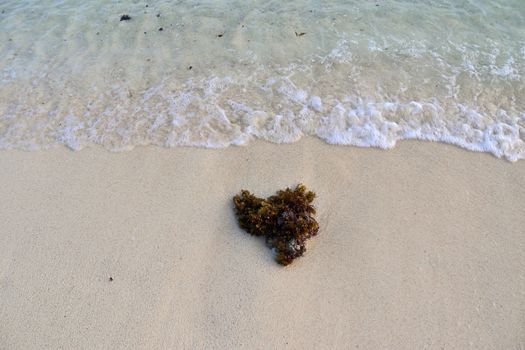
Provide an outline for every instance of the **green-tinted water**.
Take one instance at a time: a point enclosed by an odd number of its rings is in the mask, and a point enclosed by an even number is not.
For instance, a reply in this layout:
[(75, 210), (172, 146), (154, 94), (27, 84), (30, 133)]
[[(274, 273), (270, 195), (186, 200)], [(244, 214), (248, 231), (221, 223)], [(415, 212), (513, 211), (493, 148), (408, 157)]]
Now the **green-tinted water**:
[[(398, 139), (417, 138), (454, 143), (470, 149), (486, 151), (514, 160), (525, 157), (525, 2), (517, 0), (425, 1), (206, 1), (69, 1), (45, 0), (3, 1), (0, 16), (0, 148), (36, 149), (64, 143), (75, 150), (93, 142), (114, 150), (127, 149), (140, 144), (152, 144), (165, 146), (187, 145), (215, 147), (246, 143), (254, 137), (280, 142), (292, 142), (304, 135), (315, 135), (329, 142), (364, 146), (393, 147)], [(122, 14), (130, 14), (131, 21), (119, 21)]]

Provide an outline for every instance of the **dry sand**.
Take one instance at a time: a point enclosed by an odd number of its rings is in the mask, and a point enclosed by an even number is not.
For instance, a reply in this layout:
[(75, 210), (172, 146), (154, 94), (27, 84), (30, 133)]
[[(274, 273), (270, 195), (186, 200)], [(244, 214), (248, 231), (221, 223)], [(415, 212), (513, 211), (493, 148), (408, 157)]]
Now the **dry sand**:
[[(312, 138), (290, 145), (278, 145), (261, 142), (221, 150), (140, 148), (127, 153), (111, 153), (97, 148), (74, 152), (64, 149), (28, 153), (12, 151), (0, 152), (0, 321), (0, 349), (525, 349), (525, 160), (514, 164), (483, 154), (474, 153), (437, 143), (404, 142), (392, 151), (330, 146)], [(276, 264), (262, 240), (247, 235), (237, 227), (230, 199), (242, 187), (264, 196), (302, 181), (316, 192), (320, 235), (309, 242), (307, 254), (286, 269)]]

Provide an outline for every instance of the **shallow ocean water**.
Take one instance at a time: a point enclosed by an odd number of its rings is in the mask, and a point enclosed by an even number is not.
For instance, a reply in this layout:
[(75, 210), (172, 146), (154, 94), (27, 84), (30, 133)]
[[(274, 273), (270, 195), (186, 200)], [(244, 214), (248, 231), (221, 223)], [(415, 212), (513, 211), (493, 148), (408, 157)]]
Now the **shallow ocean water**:
[[(76, 150), (94, 144), (113, 150), (126, 150), (138, 145), (219, 147), (248, 144), (251, 139), (260, 138), (274, 142), (294, 142), (306, 135), (316, 136), (330, 143), (392, 148), (398, 140), (414, 138), (452, 143), (471, 150), (484, 151), (514, 161), (525, 157), (525, 2), (521, 0), (365, 0), (231, 1), (156, 1), (4, 0), (0, 6), (0, 149), (44, 149), (62, 144)], [(124, 13), (132, 17), (128, 22), (119, 20)]]

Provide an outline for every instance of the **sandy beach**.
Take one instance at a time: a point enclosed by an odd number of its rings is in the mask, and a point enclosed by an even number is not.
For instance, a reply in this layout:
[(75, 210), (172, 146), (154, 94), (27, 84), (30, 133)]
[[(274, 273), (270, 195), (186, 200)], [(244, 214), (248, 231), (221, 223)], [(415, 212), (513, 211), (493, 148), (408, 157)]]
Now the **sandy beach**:
[[(328, 145), (311, 137), (289, 146), (256, 141), (247, 146), (215, 150), (191, 148), (164, 149), (147, 147), (117, 154), (96, 147), (76, 152), (63, 148), (40, 152), (0, 151), (0, 247), (0, 349), (525, 349), (525, 162), (512, 163), (486, 154), (470, 152), (445, 144), (405, 141), (391, 151)], [(237, 225), (230, 200), (242, 187), (264, 197), (301, 181), (316, 192), (320, 235), (309, 241), (306, 254), (285, 269), (276, 263), (263, 241), (245, 234)]]

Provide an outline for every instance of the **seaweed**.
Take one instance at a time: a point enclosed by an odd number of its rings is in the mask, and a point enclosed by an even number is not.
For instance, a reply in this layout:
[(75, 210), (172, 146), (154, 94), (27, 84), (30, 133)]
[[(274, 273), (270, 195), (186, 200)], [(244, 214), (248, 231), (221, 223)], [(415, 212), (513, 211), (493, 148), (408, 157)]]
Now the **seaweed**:
[(268, 246), (276, 252), (276, 261), (284, 266), (289, 265), (294, 259), (303, 255), (306, 249), (305, 244), (307, 239), (318, 234), (319, 226), (314, 217), (316, 211), (312, 204), (316, 193), (307, 190), (303, 184), (298, 184), (295, 189), (288, 188), (279, 191), (274, 195), (265, 199), (257, 197), (246, 190), (241, 190), (240, 194), (233, 197), (234, 206), (240, 227), (253, 236), (264, 236)]

